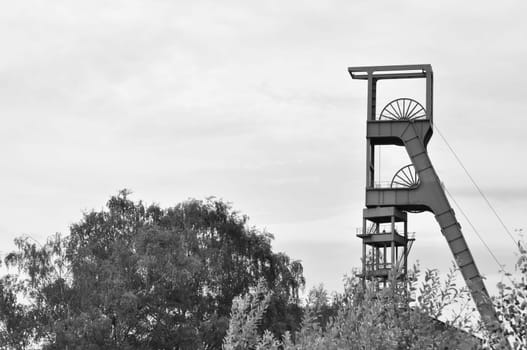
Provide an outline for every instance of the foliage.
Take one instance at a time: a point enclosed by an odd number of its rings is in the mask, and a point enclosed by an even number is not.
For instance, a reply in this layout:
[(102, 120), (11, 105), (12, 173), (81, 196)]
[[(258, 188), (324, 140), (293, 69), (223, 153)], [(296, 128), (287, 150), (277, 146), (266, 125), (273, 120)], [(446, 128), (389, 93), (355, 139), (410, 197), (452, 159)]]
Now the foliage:
[[(356, 277), (346, 277), (344, 292), (331, 295), (320, 285), (309, 291), (305, 305), (300, 302), (299, 291), (305, 283), (301, 263), (271, 249), (272, 234), (247, 226), (247, 217), (232, 210), (229, 204), (212, 198), (203, 201), (189, 200), (166, 209), (129, 200), (129, 191), (123, 191), (108, 200), (105, 210), (87, 212), (79, 222), (71, 226), (69, 236), (53, 235), (42, 245), (26, 237), (15, 240), (16, 250), (4, 257), (4, 262), (9, 273), (0, 278), (0, 349), (26, 349), (37, 344), (44, 349), (218, 349), (222, 347), (227, 350), (250, 349), (298, 350), (304, 349), (429, 349), (463, 346), (480, 346), (494, 341), (492, 334), (479, 333), (486, 337), (483, 342), (465, 333), (475, 331), (470, 316), (473, 309), (467, 289), (456, 287), (453, 268), (442, 283), (436, 270), (424, 271), (421, 284), (416, 281), (420, 271), (414, 267), (408, 290), (392, 279), (386, 288), (363, 287)], [(499, 286), (500, 294), (494, 299), (503, 327), (517, 350), (527, 348), (527, 251), (519, 243), (518, 278)]]
[[(31, 343), (41, 343), (44, 349), (219, 349), (229, 324), (229, 314), (233, 298), (254, 288), (260, 280), (274, 294), (268, 304), (271, 310), (294, 310), (298, 302), (298, 291), (304, 284), (302, 265), (281, 253), (274, 253), (271, 248), (272, 235), (247, 226), (247, 217), (237, 214), (227, 203), (211, 198), (203, 201), (189, 200), (167, 209), (130, 201), (127, 190), (109, 200), (105, 210), (86, 212), (81, 221), (71, 226), (69, 237), (57, 235), (41, 246), (27, 239), (16, 239), (17, 250), (6, 257), (5, 262), (10, 269), (16, 268), (18, 273), (4, 276), (0, 281), (0, 338), (7, 349), (24, 349)], [(264, 324), (277, 324), (274, 335), (278, 336), (298, 326), (295, 317), (280, 319), (280, 313), (265, 315)]]
[(11, 277), (5, 277), (0, 282), (0, 349), (23, 349), (27, 347), (33, 337), (32, 330), (33, 322), (28, 316), (27, 308), (17, 302), (17, 297), (16, 292), (18, 287)]
[[(263, 281), (261, 281), (253, 292), (246, 294), (245, 297), (235, 297), (232, 304), (231, 316), (227, 333), (224, 340), (224, 350), (241, 350), (255, 348), (257, 345), (258, 331), (258, 327), (261, 323), (262, 319), (271, 299), (271, 293), (266, 291)], [(271, 333), (267, 332), (264, 338), (268, 339)], [(262, 340), (265, 342), (268, 340)]]
[[(238, 345), (242, 339), (246, 349), (318, 350), (323, 349), (410, 349), (455, 348), (462, 343), (466, 346), (477, 346), (477, 340), (452, 326), (464, 323), (466, 310), (458, 310), (459, 314), (454, 314), (448, 308), (453, 304), (469, 297), (466, 290), (457, 288), (454, 277), (455, 270), (451, 270), (444, 284), (440, 283), (438, 272), (434, 270), (427, 271), (419, 289), (416, 281), (418, 270), (414, 269), (413, 281), (410, 288), (411, 294), (404, 292), (404, 288), (387, 287), (379, 291), (369, 288), (365, 289), (355, 277), (347, 278), (344, 294), (334, 295), (333, 302), (337, 314), (330, 317), (326, 325), (321, 327), (320, 311), (324, 305), (331, 309), (324, 288), (318, 287), (310, 292), (309, 302), (305, 311), (301, 329), (293, 336), (287, 332), (281, 340), (274, 338), (268, 333), (257, 337), (255, 330), (255, 322), (240, 323), (239, 321), (261, 313), (261, 309), (265, 307), (265, 302), (254, 303), (255, 300), (267, 300), (256, 296), (263, 291), (256, 291), (246, 295), (233, 305), (229, 335), (224, 341), (224, 349), (242, 349)], [(445, 312), (451, 315), (451, 320), (444, 323), (433, 317), (443, 317)], [(417, 300), (412, 307), (407, 307), (412, 300)], [(248, 335), (254, 338), (248, 340)], [(392, 281), (393, 287), (397, 284)]]
[(501, 320), (506, 334), (512, 344), (514, 349), (527, 349), (527, 250), (524, 243), (518, 242), (519, 255), (516, 268), (519, 273), (519, 277), (513, 280), (511, 274), (507, 274), (507, 278), (510, 280), (510, 284), (502, 283), (498, 284), (499, 293), (495, 300), (496, 307), (498, 316)]
[[(27, 238), (19, 238), (14, 241), (18, 250), (7, 255), (4, 260), (7, 267), (16, 267), (21, 276), (14, 274), (4, 275), (0, 281), (0, 337), (7, 348), (23, 349), (36, 340), (49, 337), (49, 321), (66, 317), (68, 301), (73, 300), (67, 282), (67, 270), (65, 258), (64, 240), (57, 234), (48, 240), (44, 246), (37, 246), (37, 242), (32, 242)], [(25, 299), (26, 303), (20, 301)]]

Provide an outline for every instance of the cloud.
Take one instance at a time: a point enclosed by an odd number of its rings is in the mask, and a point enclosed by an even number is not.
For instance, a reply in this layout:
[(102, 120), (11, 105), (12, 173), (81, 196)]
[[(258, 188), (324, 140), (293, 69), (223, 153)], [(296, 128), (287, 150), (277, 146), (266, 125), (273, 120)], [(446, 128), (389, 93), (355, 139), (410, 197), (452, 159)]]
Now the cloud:
[[(210, 1), (176, 2), (121, 1), (57, 2), (52, 5), (39, 1), (5, 3), (0, 12), (0, 40), (4, 43), (0, 66), (0, 111), (3, 123), (0, 133), (0, 153), (4, 163), (1, 191), (4, 197), (5, 229), (13, 235), (19, 232), (55, 232), (78, 218), (82, 209), (100, 208), (108, 197), (124, 186), (135, 190), (139, 198), (171, 205), (180, 200), (214, 194), (234, 202), (235, 206), (253, 217), (256, 225), (277, 227), (279, 237), (322, 237), (333, 242), (360, 224), (363, 203), (366, 85), (349, 77), (346, 66), (401, 63), (432, 63), (435, 71), (435, 120), (492, 201), (496, 200), (508, 217), (522, 218), (526, 191), (522, 186), (525, 167), (523, 161), (526, 78), (518, 70), (526, 59), (524, 4), (516, 0), (493, 3), (445, 1), (440, 4), (415, 1), (391, 2), (343, 1), (263, 2), (229, 1), (220, 4)], [(433, 163), (452, 193), (470, 201), (475, 198), (445, 147), (434, 134), (430, 148)], [(306, 264), (330, 266), (332, 246), (322, 253), (306, 255)], [(416, 228), (436, 230), (434, 220), (416, 221)], [(387, 92), (386, 98), (407, 93), (398, 87)]]

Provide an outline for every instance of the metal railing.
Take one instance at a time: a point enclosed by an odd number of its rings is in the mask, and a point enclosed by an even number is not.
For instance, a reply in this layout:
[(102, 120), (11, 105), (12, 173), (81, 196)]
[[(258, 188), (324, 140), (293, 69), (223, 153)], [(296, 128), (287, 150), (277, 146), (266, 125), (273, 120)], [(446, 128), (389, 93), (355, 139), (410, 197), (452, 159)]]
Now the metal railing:
[(385, 269), (391, 270), (393, 266), (391, 262), (379, 262), (378, 264), (374, 262), (370, 263), (364, 264), (366, 272), (371, 272), (381, 270), (387, 270)]
[(385, 189), (394, 188), (405, 188), (407, 189), (408, 187), (395, 183), (392, 183), (392, 181), (388, 181), (384, 180), (386, 181), (375, 181), (373, 185), (373, 188)]
[[(373, 227), (371, 226), (367, 228), (366, 233), (367, 234), (387, 234), (391, 232), (387, 231), (383, 231), (379, 232)], [(408, 239), (415, 239), (416, 232), (414, 231), (412, 232), (408, 232)], [(362, 227), (356, 227), (356, 234), (363, 234)], [(404, 234), (404, 232), (399, 232), (396, 228), (395, 233), (401, 236), (405, 235)]]

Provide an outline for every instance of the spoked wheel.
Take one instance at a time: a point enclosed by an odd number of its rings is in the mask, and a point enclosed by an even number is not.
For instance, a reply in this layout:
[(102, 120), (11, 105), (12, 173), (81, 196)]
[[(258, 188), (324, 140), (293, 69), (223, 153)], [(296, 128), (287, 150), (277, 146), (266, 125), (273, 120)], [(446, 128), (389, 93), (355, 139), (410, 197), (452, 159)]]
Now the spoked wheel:
[(409, 165), (405, 166), (396, 172), (396, 173), (392, 179), (391, 184), (391, 188), (413, 188), (418, 186), (420, 182), (418, 175), (413, 165)]
[(412, 120), (423, 119), (427, 118), (426, 112), (423, 106), (418, 102), (412, 99), (408, 98), (399, 98), (388, 103), (381, 112), (379, 118), (381, 120)]
[[(405, 166), (398, 171), (397, 171), (392, 180), (391, 184), (391, 188), (407, 188), (409, 189), (417, 187), (420, 183), (418, 175), (413, 165), (409, 165)], [(424, 210), (407, 210), (408, 212), (413, 213), (419, 213)]]

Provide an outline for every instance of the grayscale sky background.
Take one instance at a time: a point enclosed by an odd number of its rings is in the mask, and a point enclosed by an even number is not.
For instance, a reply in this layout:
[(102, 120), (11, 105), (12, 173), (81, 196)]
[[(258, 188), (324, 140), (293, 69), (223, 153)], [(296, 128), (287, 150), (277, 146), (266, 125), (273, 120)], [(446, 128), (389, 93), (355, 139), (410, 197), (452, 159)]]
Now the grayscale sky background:
[[(157, 1), (3, 1), (0, 13), (0, 119), (1, 198), (0, 252), (10, 251), (15, 237), (26, 233), (41, 241), (54, 232), (68, 233), (68, 226), (80, 219), (83, 210), (101, 209), (109, 197), (124, 187), (134, 190), (133, 198), (169, 206), (191, 197), (200, 198), (213, 195), (232, 202), (236, 209), (251, 216), (251, 224), (275, 234), (274, 248), (303, 261), (309, 287), (322, 282), (330, 291), (342, 289), (341, 277), (360, 264), (360, 240), (355, 236), (364, 204), (366, 83), (352, 80), (345, 69), (352, 65), (431, 63), (435, 73), (435, 121), (511, 230), (526, 228), (527, 187), (525, 158), (527, 115), (527, 77), (522, 70), (527, 60), (526, 1)], [(513, 270), (514, 246), (436, 133), (428, 148), (439, 175), (501, 261)], [(420, 260), (422, 267), (448, 270), (452, 257), (432, 214), (411, 215), (409, 229), (418, 233), (410, 261)], [(497, 266), (463, 218), (458, 215), (480, 270), (488, 277), (491, 292), (499, 278)], [(422, 85), (387, 85), (380, 100), (406, 96), (420, 98)], [(382, 169), (387, 169), (383, 181), (391, 178), (390, 169), (407, 164), (381, 152)]]

